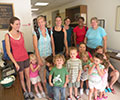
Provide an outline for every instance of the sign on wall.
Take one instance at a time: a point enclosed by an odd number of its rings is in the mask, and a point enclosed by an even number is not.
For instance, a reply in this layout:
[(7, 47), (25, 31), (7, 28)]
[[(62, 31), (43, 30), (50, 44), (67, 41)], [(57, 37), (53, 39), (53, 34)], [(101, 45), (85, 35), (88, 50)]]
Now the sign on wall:
[(116, 31), (120, 31), (120, 6), (117, 6), (116, 19)]
[(14, 14), (13, 9), (13, 4), (1, 4), (0, 2), (0, 29), (8, 29), (9, 23), (10, 18), (13, 17)]

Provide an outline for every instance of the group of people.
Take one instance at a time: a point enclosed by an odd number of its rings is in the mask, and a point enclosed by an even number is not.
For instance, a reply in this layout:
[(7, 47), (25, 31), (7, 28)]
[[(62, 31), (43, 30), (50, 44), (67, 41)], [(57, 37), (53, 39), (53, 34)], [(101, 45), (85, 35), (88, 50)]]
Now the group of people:
[[(73, 30), (70, 26), (70, 22), (71, 23), (69, 18), (64, 18), (64, 25), (62, 25), (62, 19), (60, 16), (56, 16), (55, 22), (56, 24), (55, 26), (49, 29), (46, 26), (46, 22), (44, 16), (41, 15), (37, 17), (38, 30), (33, 32), (33, 43), (35, 54), (28, 55), (24, 45), (24, 40), (22, 32), (19, 31), (20, 27), (20, 19), (16, 17), (12, 17), (10, 20), (9, 32), (5, 36), (6, 51), (9, 57), (14, 64), (19, 74), (21, 84), (24, 94), (25, 99), (29, 98), (33, 99), (35, 97), (31, 91), (31, 83), (33, 83), (36, 94), (38, 98), (46, 97), (50, 100), (59, 100), (61, 97), (61, 100), (65, 100), (66, 96), (65, 89), (68, 85), (69, 93), (68, 100), (72, 100), (73, 94), (73, 87), (74, 89), (74, 96), (77, 100), (81, 99), (78, 94), (78, 89), (80, 86), (80, 95), (84, 94), (83, 93), (83, 87), (84, 81), (86, 84), (86, 95), (88, 95), (88, 100), (92, 100), (92, 95), (94, 92), (94, 100), (101, 100), (107, 98), (104, 91), (108, 92), (116, 93), (113, 87), (114, 83), (118, 80), (119, 76), (119, 72), (113, 67), (109, 60), (106, 47), (107, 47), (107, 36), (105, 31), (102, 27), (98, 26), (98, 19), (95, 17), (91, 18), (91, 28), (84, 26), (84, 17), (79, 17), (78, 21), (78, 25)], [(24, 76), (26, 80), (27, 90), (25, 85)], [(97, 97), (97, 91), (101, 92)], [(59, 92), (61, 95), (59, 98)], [(12, 48), (12, 53), (11, 51)], [(109, 83), (108, 81), (109, 78)]]

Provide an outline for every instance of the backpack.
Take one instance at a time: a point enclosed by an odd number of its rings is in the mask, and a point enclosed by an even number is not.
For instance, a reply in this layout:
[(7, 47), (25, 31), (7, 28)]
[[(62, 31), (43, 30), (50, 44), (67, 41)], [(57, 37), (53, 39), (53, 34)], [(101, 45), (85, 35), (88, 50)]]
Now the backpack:
[[(37, 36), (37, 40), (39, 40), (40, 36), (40, 34), (37, 26), (35, 29), (34, 27), (34, 31), (35, 31)], [(51, 37), (51, 30), (48, 28), (47, 28), (49, 36)]]
[[(10, 59), (7, 53), (5, 44), (5, 40), (2, 40), (3, 52), (4, 53), (3, 58), (5, 60), (10, 60)], [(10, 40), (10, 37), (8, 33), (9, 39)], [(9, 41), (9, 42), (10, 42), (11, 41)], [(11, 50), (12, 52), (12, 49)]]

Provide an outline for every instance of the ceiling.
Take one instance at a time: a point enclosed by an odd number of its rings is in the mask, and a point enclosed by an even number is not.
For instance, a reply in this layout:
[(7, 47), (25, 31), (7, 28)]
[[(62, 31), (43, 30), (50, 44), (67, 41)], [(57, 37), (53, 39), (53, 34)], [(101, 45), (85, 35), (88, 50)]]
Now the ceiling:
[[(57, 7), (59, 7), (68, 3), (75, 1), (76, 0), (31, 0), (31, 4), (32, 6), (30, 7), (35, 8), (39, 8), (39, 10), (32, 13), (37, 13), (35, 14), (40, 13), (41, 13), (48, 10), (53, 9)], [(36, 1), (37, 2), (45, 2), (50, 3), (48, 5), (43, 7), (39, 6), (35, 6)]]

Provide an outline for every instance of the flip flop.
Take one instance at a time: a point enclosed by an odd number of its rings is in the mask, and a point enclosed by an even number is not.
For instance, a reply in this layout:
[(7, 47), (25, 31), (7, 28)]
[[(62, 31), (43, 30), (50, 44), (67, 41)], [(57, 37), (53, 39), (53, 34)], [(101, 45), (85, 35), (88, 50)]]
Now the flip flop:
[(107, 99), (109, 97), (107, 96), (103, 96), (104, 99)]
[(115, 94), (116, 94), (115, 90), (113, 89), (115, 88), (111, 89), (112, 93)]
[(106, 94), (108, 91), (106, 88), (105, 90)]
[(112, 92), (111, 88), (107, 88), (108, 92)]

